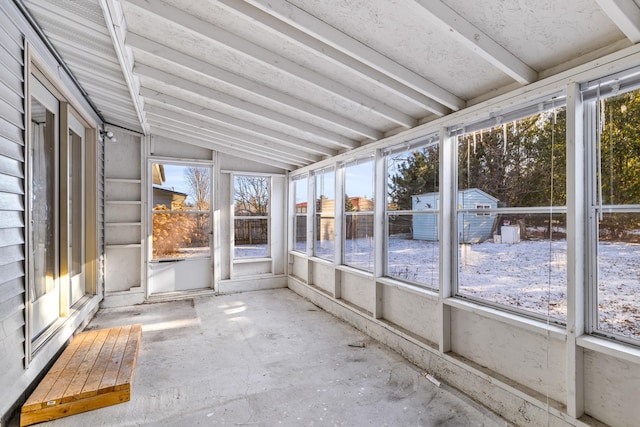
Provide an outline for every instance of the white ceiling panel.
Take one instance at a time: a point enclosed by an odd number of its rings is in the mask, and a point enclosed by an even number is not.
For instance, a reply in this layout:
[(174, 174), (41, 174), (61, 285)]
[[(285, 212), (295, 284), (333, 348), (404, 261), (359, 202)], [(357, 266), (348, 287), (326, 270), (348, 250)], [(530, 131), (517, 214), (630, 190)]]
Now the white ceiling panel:
[(636, 43), (640, 38), (638, 1), (602, 0), (524, 0), (513, 2), (498, 0), (199, 0), (22, 0), (108, 123), (150, 134), (180, 140), (290, 171), (413, 127), (499, 94)]

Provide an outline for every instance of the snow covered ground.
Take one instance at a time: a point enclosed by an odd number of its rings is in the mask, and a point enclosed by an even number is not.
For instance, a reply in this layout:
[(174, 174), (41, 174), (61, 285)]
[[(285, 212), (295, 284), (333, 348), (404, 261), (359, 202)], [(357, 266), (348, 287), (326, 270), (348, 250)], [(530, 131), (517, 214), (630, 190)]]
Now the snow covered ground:
[[(566, 321), (567, 299), (567, 240), (541, 241), (524, 241), (511, 245), (489, 241), (478, 244), (462, 244), (458, 249), (459, 265), (458, 275), (460, 294), (482, 299), (487, 301), (562, 321)], [(600, 329), (640, 340), (640, 245), (620, 242), (600, 242), (599, 249), (598, 321)], [(411, 239), (411, 235), (393, 235), (389, 240), (387, 275), (419, 284), (437, 291), (439, 284), (438, 260), (439, 254), (438, 243)], [(373, 240), (369, 238), (346, 241), (345, 258), (351, 266), (371, 271), (373, 260)], [(322, 242), (328, 255), (332, 252), (332, 242)]]

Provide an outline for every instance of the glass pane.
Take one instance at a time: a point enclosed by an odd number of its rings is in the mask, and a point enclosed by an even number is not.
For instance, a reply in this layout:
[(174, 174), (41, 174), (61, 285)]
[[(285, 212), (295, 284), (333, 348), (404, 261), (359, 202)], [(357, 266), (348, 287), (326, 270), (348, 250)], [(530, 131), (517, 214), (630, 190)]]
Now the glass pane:
[(234, 176), (234, 212), (235, 216), (267, 216), (269, 212), (269, 183), (270, 179), (267, 177), (245, 176)]
[(387, 266), (387, 275), (394, 278), (406, 280), (435, 289), (439, 287), (439, 264), (438, 217), (437, 211), (432, 213), (396, 215), (390, 214), (387, 218), (388, 237)]
[(373, 271), (373, 214), (357, 215), (348, 212), (345, 217), (345, 242), (344, 263), (350, 266), (368, 271)]
[(295, 246), (294, 250), (301, 252), (306, 252), (307, 240), (306, 241), (307, 229), (307, 215), (296, 215), (295, 236)]
[(598, 313), (598, 329), (636, 339), (640, 339), (640, 300), (638, 296), (640, 291), (640, 233), (640, 213), (613, 213), (604, 215), (603, 220), (599, 224), (598, 259), (598, 289), (597, 293)]
[(601, 173), (602, 195), (603, 205), (640, 204), (640, 145), (640, 90), (636, 90), (601, 101), (601, 122), (603, 127), (600, 142)]
[[(498, 207), (513, 207), (562, 206), (566, 205), (566, 112), (565, 107), (545, 112), (488, 129), (465, 134), (459, 137), (458, 154), (458, 180), (459, 190), (475, 189), (495, 199)], [(465, 205), (461, 208), (474, 207)]]
[(364, 161), (358, 161), (347, 165), (345, 169), (345, 212), (350, 212), (373, 211), (374, 207), (374, 164), (373, 160), (368, 160)]
[(306, 177), (294, 181), (295, 211), (296, 224), (294, 230), (294, 251), (306, 252), (307, 240), (307, 229), (308, 195), (308, 181)]
[(31, 247), (34, 273), (32, 302), (55, 289), (56, 246), (55, 229), (56, 219), (55, 212), (56, 154), (55, 150), (56, 140), (56, 115), (32, 97), (31, 105), (32, 127), (32, 150), (31, 217), (33, 223), (31, 228), (32, 242)]
[(234, 218), (234, 258), (244, 258), (265, 257), (269, 257), (268, 236), (268, 220), (265, 218)]
[[(387, 156), (388, 197), (387, 210), (408, 210), (415, 209), (416, 197), (420, 203), (420, 195), (438, 194), (439, 188), (439, 145), (433, 145), (421, 149), (402, 152), (402, 153)], [(436, 209), (435, 205), (425, 208)]]
[(168, 258), (203, 257), (210, 257), (210, 245), (211, 223), (209, 213), (198, 212), (210, 210), (211, 190), (211, 168), (204, 166), (178, 165), (165, 163), (157, 163), (152, 165), (153, 189), (153, 259)]
[(321, 258), (332, 261), (334, 257), (335, 203), (335, 173), (333, 169), (329, 169), (315, 175), (315, 184), (316, 192), (315, 197), (316, 201), (315, 232), (314, 255)]
[(71, 263), (71, 275), (73, 276), (82, 273), (83, 263), (83, 206), (84, 202), (83, 197), (82, 179), (83, 167), (83, 156), (82, 137), (74, 132), (70, 130), (70, 168), (69, 181), (70, 189), (69, 196), (70, 212), (71, 214), (69, 227), (71, 235), (71, 246), (72, 250)]
[(153, 259), (181, 258), (194, 257), (206, 257), (210, 256), (209, 238), (211, 230), (210, 214), (204, 213), (195, 213), (170, 211), (163, 205), (157, 205), (153, 213)]
[(458, 293), (479, 298), (516, 309), (528, 311), (544, 316), (548, 313), (553, 319), (566, 320), (566, 288), (567, 284), (566, 261), (566, 214), (555, 214), (550, 218), (549, 214), (494, 215), (489, 228), (469, 226), (466, 233), (463, 224), (473, 223), (477, 219), (484, 222), (487, 216), (475, 217), (475, 213), (458, 213), (459, 238), (458, 261)]

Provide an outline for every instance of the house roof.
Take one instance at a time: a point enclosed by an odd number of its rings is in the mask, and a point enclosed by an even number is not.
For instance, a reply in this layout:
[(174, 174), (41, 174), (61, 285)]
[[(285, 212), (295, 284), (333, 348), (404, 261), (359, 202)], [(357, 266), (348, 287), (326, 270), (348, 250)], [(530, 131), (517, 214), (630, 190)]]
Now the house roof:
[[(467, 189), (463, 189), (458, 191), (458, 195), (463, 195), (470, 192), (478, 193), (485, 197), (493, 200), (497, 202), (500, 200), (480, 189), (476, 188), (469, 188)], [(427, 192), (429, 193), (424, 193), (410, 196), (413, 198), (432, 196), (439, 196), (439, 192)]]
[(25, 5), (108, 123), (138, 132), (176, 139), (290, 171), (412, 128), (595, 59), (626, 48), (640, 41), (640, 11), (637, 2), (606, 0), (546, 0), (507, 2), (500, 0), (406, 0), (401, 2), (386, 0), (202, 0), (197, 2), (185, 0), (14, 0)]

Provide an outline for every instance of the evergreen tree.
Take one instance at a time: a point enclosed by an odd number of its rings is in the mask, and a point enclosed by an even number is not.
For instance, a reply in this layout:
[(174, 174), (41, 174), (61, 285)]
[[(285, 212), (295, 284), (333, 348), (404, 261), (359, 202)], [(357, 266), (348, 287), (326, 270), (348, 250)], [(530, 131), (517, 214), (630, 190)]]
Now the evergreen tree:
[(423, 149), (407, 153), (392, 159), (400, 164), (393, 165), (398, 168), (396, 173), (391, 173), (389, 179), (389, 194), (391, 202), (396, 205), (397, 209), (404, 210), (408, 210), (412, 209), (412, 196), (426, 193), (439, 191), (439, 157), (438, 146), (432, 146)]

